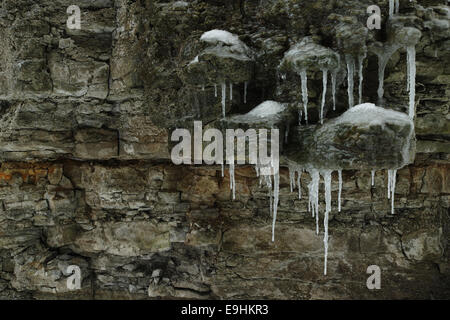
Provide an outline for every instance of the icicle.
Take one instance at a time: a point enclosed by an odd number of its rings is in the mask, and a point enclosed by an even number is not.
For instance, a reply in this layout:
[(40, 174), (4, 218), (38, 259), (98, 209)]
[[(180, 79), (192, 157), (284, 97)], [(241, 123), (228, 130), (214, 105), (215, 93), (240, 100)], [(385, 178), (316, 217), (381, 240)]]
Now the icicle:
[(235, 170), (234, 159), (231, 160), (233, 161), (229, 163), (229, 167), (230, 183), (230, 188), (232, 191), (232, 197), (234, 201), (235, 199)]
[(308, 186), (309, 192), (309, 206), (311, 209), (313, 218), (314, 217), (316, 217), (316, 234), (319, 234), (319, 224), (318, 226), (319, 216), (318, 196), (319, 190), (319, 183), (320, 177), (319, 172), (317, 169), (313, 169), (309, 172), (311, 176), (311, 181)]
[(320, 113), (320, 121), (322, 125), (323, 123), (323, 114), (326, 97), (327, 85), (328, 70), (326, 69), (322, 69), (323, 87), (322, 97)]
[(228, 86), (230, 86), (229, 91), (230, 89), (230, 101), (234, 100), (233, 99), (233, 85), (230, 81), (230, 85)]
[(299, 107), (298, 114), (298, 122), (299, 126), (301, 125), (302, 115), (303, 113), (301, 109)]
[(225, 81), (224, 84), (223, 82), (221, 86), (222, 92), (222, 110), (223, 118), (225, 118), (226, 104), (226, 86)]
[(391, 214), (394, 214), (394, 200), (395, 196), (396, 178), (397, 170), (388, 170), (388, 199), (391, 199)]
[(301, 81), (302, 97), (304, 107), (305, 117), (306, 122), (308, 122), (308, 115), (307, 111), (308, 99), (307, 78), (307, 75), (306, 70), (302, 70), (300, 73), (301, 77)]
[(328, 222), (329, 214), (331, 211), (331, 179), (332, 171), (330, 170), (326, 170), (326, 171), (322, 173), (323, 179), (324, 177), (325, 191), (325, 197), (326, 207), (324, 217), (324, 240), (323, 238), (324, 244), (324, 275), (328, 274), (327, 273), (327, 267), (328, 245)]
[(389, 0), (389, 16), (393, 16), (395, 9), (395, 5), (394, 0)]
[(290, 192), (293, 192), (295, 184), (295, 169), (293, 167), (289, 166), (288, 170), (289, 170), (290, 189)]
[(399, 47), (396, 43), (395, 45), (391, 45), (384, 48), (383, 52), (376, 52), (376, 53), (378, 57), (378, 71), (379, 85), (377, 93), (378, 93), (378, 103), (381, 107), (383, 105), (384, 87), (384, 77), (386, 66), (391, 56), (398, 50)]
[(371, 186), (374, 186), (375, 184), (375, 170), (372, 170), (371, 173)]
[(300, 168), (297, 172), (297, 178), (298, 192), (298, 196), (300, 200), (302, 196), (301, 183), (301, 177), (302, 171)]
[(202, 85), (202, 91), (205, 91), (205, 85)]
[(346, 54), (345, 56), (347, 65), (347, 70), (348, 90), (348, 94), (349, 108), (353, 107), (354, 105), (354, 98), (353, 94), (354, 86), (354, 77), (355, 63), (354, 58), (350, 54)]
[(332, 90), (333, 106), (333, 110), (335, 110), (336, 106), (336, 84), (337, 72), (335, 71), (333, 71), (331, 75), (332, 85)]
[(390, 192), (391, 188), (391, 176), (392, 174), (391, 170), (388, 170), (388, 199), (390, 199), (391, 191)]
[(415, 46), (408, 46), (407, 49), (407, 61), (409, 73), (408, 71), (409, 82), (408, 80), (409, 86), (409, 115), (411, 119), (414, 119), (415, 115), (415, 89), (416, 67), (416, 55)]
[(359, 98), (358, 103), (361, 104), (362, 102), (362, 97), (363, 73), (363, 66), (364, 60), (366, 56), (366, 53), (364, 53), (358, 56), (358, 65), (359, 83)]
[(338, 192), (338, 212), (341, 212), (341, 202), (342, 186), (342, 170), (338, 170), (339, 189)]
[(391, 180), (392, 178), (391, 185), (391, 214), (394, 214), (394, 200), (395, 196), (396, 178), (397, 170), (393, 170)]
[(215, 92), (215, 97), (217, 97), (217, 84), (214, 84)]
[(331, 180), (332, 170), (326, 170), (321, 173), (321, 174), (324, 179), (325, 187), (325, 200), (326, 206), (325, 210), (328, 212), (331, 212)]
[(273, 208), (273, 216), (272, 235), (272, 242), (276, 241), (275, 240), (275, 225), (276, 221), (278, 204), (279, 196), (279, 171), (277, 170), (275, 174), (274, 172), (274, 189)]
[(223, 178), (224, 176), (224, 163), (222, 163), (221, 166), (221, 172)]
[(248, 103), (247, 102), (247, 95), (248, 83), (247, 80), (244, 84), (244, 104)]
[(395, 0), (395, 13), (398, 14), (399, 12), (400, 7), (399, 0)]

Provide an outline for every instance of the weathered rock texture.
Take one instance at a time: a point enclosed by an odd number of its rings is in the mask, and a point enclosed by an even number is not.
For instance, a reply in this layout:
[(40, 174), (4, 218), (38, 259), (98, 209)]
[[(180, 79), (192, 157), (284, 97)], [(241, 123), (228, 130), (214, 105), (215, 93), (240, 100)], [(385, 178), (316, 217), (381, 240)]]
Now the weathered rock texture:
[[(219, 28), (237, 34), (255, 55), (242, 80), (249, 80), (247, 103), (243, 103), (244, 83), (234, 83), (233, 100), (227, 99), (227, 114), (243, 114), (267, 99), (296, 104), (301, 100), (300, 80), (292, 75), (278, 86), (277, 69), (286, 51), (306, 36), (340, 54), (357, 55), (374, 41), (385, 41), (388, 0), (375, 1), (383, 11), (382, 30), (366, 31), (367, 8), (374, 1), (284, 0), (207, 0), (173, 1), (139, 0), (43, 0), (0, 1), (0, 297), (6, 299), (71, 298), (81, 299), (216, 298), (331, 299), (352, 298), (450, 298), (450, 63), (449, 9), (443, 0), (401, 1), (401, 14), (409, 17), (404, 25), (417, 28), (423, 34), (417, 45), (417, 116), (415, 122), (417, 153), (415, 163), (398, 170), (394, 216), (387, 198), (387, 172), (378, 171), (372, 188), (369, 169), (343, 171), (342, 212), (336, 212), (337, 174), (333, 174), (328, 275), (323, 277), (323, 237), (315, 235), (315, 224), (307, 210), (307, 200), (289, 192), (288, 171), (282, 168), (276, 242), (272, 243), (268, 191), (260, 186), (252, 167), (236, 168), (236, 201), (231, 200), (227, 170), (223, 179), (219, 167), (172, 166), (168, 139), (174, 126), (191, 126), (193, 119), (211, 122), (221, 115), (220, 91), (216, 99), (212, 83), (205, 83), (205, 91), (182, 80), (188, 64), (205, 49), (199, 38), (206, 31)], [(406, 113), (408, 104), (406, 88), (406, 53), (399, 49), (387, 65), (384, 96), (387, 107)], [(310, 130), (317, 125), (322, 85), (320, 70), (308, 70)], [(377, 101), (377, 57), (369, 51), (364, 68), (363, 102)], [(336, 112), (327, 104), (327, 120), (343, 113), (347, 107), (345, 68), (339, 70)], [(382, 290), (370, 291), (366, 288), (367, 266), (375, 264), (382, 268)], [(77, 3), (82, 11), (81, 31), (66, 29), (67, 6)], [(75, 264), (82, 268), (82, 290), (68, 291), (66, 267)], [(307, 193), (308, 174), (303, 174), (303, 194)], [(235, 75), (236, 70), (220, 70), (221, 74)], [(324, 207), (321, 191), (321, 216)]]

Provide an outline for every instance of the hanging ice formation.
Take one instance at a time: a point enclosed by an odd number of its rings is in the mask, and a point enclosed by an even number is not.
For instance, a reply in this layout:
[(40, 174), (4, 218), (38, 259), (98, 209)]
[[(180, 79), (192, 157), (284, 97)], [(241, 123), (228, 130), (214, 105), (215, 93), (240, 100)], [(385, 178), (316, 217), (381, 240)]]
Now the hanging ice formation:
[(234, 156), (232, 159), (230, 156), (229, 163), (229, 171), (230, 185), (230, 189), (232, 192), (232, 199), (235, 200), (235, 171)]
[(327, 80), (328, 70), (326, 69), (322, 69), (323, 87), (322, 98), (321, 102), (320, 117), (320, 121), (322, 125), (323, 123), (323, 112), (325, 104), (326, 95), (327, 87)]
[(307, 124), (308, 122), (308, 114), (307, 110), (308, 100), (307, 78), (307, 75), (306, 70), (302, 70), (300, 73), (301, 77), (301, 83), (302, 97), (305, 115), (305, 120)]
[(222, 99), (221, 104), (222, 102), (222, 113), (224, 119), (226, 115), (225, 109), (226, 111), (226, 85), (224, 81), (221, 85), (222, 95)]
[(229, 88), (230, 92), (230, 101), (234, 100), (233, 99), (233, 85), (230, 81), (230, 90)]
[(354, 98), (353, 94), (354, 86), (354, 77), (355, 63), (354, 58), (350, 54), (346, 54), (345, 57), (346, 58), (347, 70), (348, 91), (348, 96), (349, 108), (352, 108), (354, 105)]
[(215, 97), (217, 97), (217, 84), (214, 84), (215, 93)]
[[(309, 195), (308, 206), (312, 213), (312, 215), (316, 221), (316, 234), (319, 235), (319, 188), (320, 176), (323, 176), (325, 187), (325, 202), (324, 225), (324, 275), (328, 274), (327, 273), (328, 239), (328, 224), (329, 214), (331, 211), (331, 184), (332, 170), (326, 170), (320, 171), (316, 169), (309, 169), (308, 171), (311, 177), (311, 181), (308, 185)], [(295, 175), (297, 171), (297, 183), (299, 190), (299, 199), (301, 196), (301, 185), (300, 180), (302, 169), (297, 166), (289, 166), (289, 172), (291, 192), (295, 189)]]
[(319, 181), (320, 177), (319, 172), (317, 169), (311, 169), (307, 171), (309, 172), (311, 177), (311, 181), (308, 185), (309, 195), (309, 207), (311, 211), (312, 215), (312, 217), (316, 217), (316, 234), (319, 234), (319, 224), (318, 226), (319, 218), (319, 212), (318, 214), (319, 208), (318, 200), (319, 192)]
[(386, 66), (390, 58), (400, 47), (399, 45), (395, 44), (387, 44), (382, 50), (374, 52), (377, 54), (378, 58), (378, 71), (379, 85), (377, 93), (378, 93), (378, 105), (380, 106), (384, 105), (383, 101), (384, 91), (384, 77)]
[[(413, 119), (415, 115), (415, 89), (416, 67), (416, 53), (414, 45), (409, 45), (406, 47), (407, 55), (407, 89), (409, 92), (409, 108), (408, 112), (411, 119)], [(384, 50), (375, 52), (378, 57), (378, 75), (379, 79), (378, 98), (378, 103), (381, 107), (383, 105), (384, 87), (384, 77), (386, 66), (390, 58), (401, 46), (396, 44), (389, 44), (385, 46)]]
[(399, 9), (400, 5), (399, 4), (399, 0), (389, 0), (389, 16), (393, 16), (395, 12), (395, 14), (397, 14), (399, 13)]
[[(312, 179), (308, 185), (309, 196), (308, 203), (308, 211), (312, 211), (312, 216), (316, 221), (316, 234), (319, 235), (319, 188), (320, 176), (324, 179), (325, 192), (324, 230), (324, 236), (323, 240), (324, 244), (324, 275), (328, 274), (327, 273), (328, 245), (329, 236), (328, 231), (329, 214), (331, 211), (331, 190), (332, 174), (333, 170), (327, 169), (329, 170), (307, 169)], [(292, 193), (297, 185), (299, 190), (299, 200), (301, 197), (301, 185), (300, 180), (303, 169), (296, 165), (289, 164), (289, 173), (290, 189)], [(388, 170), (388, 197), (391, 201), (391, 213), (394, 214), (394, 199), (396, 183), (396, 179), (397, 169), (393, 170)], [(279, 175), (274, 177), (274, 197), (273, 206), (274, 218), (272, 227), (273, 235), (274, 233), (277, 207), (278, 203), (279, 181)], [(338, 211), (341, 212), (342, 174), (342, 170), (338, 170), (339, 185), (338, 196)], [(371, 170), (371, 184), (374, 185), (375, 174), (376, 170)], [(270, 189), (272, 188), (271, 182), (266, 182)], [(271, 211), (272, 209), (272, 193), (271, 195)], [(297, 172), (297, 183), (295, 182), (296, 174)], [(275, 239), (272, 235), (272, 241)]]
[(339, 186), (338, 197), (338, 212), (341, 212), (341, 202), (342, 186), (342, 170), (338, 170), (338, 182)]
[(364, 53), (359, 55), (358, 58), (358, 68), (359, 82), (359, 86), (358, 90), (359, 94), (358, 104), (362, 104), (362, 97), (363, 73), (363, 65), (366, 55), (365, 51)]
[(273, 207), (273, 215), (272, 234), (272, 242), (276, 241), (275, 240), (275, 226), (276, 222), (278, 205), (279, 197), (279, 172), (278, 169), (276, 173), (274, 173), (274, 188)]
[(336, 85), (337, 71), (333, 71), (331, 74), (332, 86), (332, 92), (333, 106), (333, 110), (335, 110), (336, 106)]
[(327, 267), (328, 245), (328, 224), (329, 214), (331, 211), (331, 178), (332, 172), (331, 170), (327, 170), (321, 173), (324, 179), (325, 189), (325, 198), (326, 206), (324, 216), (324, 240), (323, 238), (324, 246), (324, 275), (328, 274), (327, 273)]
[[(273, 219), (272, 228), (272, 242), (276, 241), (275, 240), (275, 228), (278, 208), (279, 196), (279, 184), (280, 180), (279, 169), (279, 165), (277, 168), (274, 164), (272, 160), (269, 164), (263, 167), (258, 162), (255, 166), (256, 173), (259, 178), (260, 187), (264, 181), (269, 190), (270, 200), (270, 212), (272, 212)], [(272, 181), (272, 174), (273, 176), (273, 184)], [(264, 171), (265, 174), (263, 174), (263, 169)]]
[(388, 170), (388, 199), (391, 199), (391, 213), (394, 214), (394, 199), (395, 195), (396, 179), (397, 170)]
[(407, 47), (407, 68), (408, 72), (407, 73), (408, 81), (409, 101), (409, 115), (411, 119), (413, 119), (415, 115), (415, 89), (416, 67), (416, 55), (415, 46), (413, 45)]

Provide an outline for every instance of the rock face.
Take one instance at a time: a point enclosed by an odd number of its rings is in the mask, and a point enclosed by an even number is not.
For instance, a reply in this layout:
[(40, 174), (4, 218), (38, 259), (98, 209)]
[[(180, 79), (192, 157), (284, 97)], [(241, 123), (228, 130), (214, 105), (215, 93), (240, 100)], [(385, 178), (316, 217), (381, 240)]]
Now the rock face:
[[(382, 13), (382, 30), (366, 30), (368, 0), (330, 1), (265, 0), (261, 1), (169, 1), (85, 0), (77, 2), (81, 10), (81, 30), (66, 28), (68, 1), (3, 0), (0, 14), (0, 299), (31, 299), (54, 298), (89, 299), (211, 298), (224, 299), (352, 299), (449, 298), (450, 289), (450, 133), (449, 129), (450, 59), (449, 8), (439, 0), (418, 2), (400, 1), (400, 13), (388, 19), (388, 1), (379, 1)], [(191, 128), (193, 120), (202, 120), (205, 127), (278, 128), (289, 137), (282, 156), (329, 169), (342, 168), (342, 211), (338, 212), (339, 185), (337, 172), (333, 172), (331, 188), (332, 206), (329, 223), (328, 276), (323, 275), (323, 234), (315, 235), (315, 224), (308, 211), (308, 199), (290, 192), (287, 168), (281, 168), (276, 242), (271, 242), (271, 219), (268, 188), (261, 187), (252, 166), (235, 167), (236, 200), (232, 201), (228, 168), (222, 178), (220, 166), (174, 166), (170, 160), (170, 136), (173, 128)], [(348, 70), (345, 55), (355, 58), (367, 53), (363, 64), (362, 102), (377, 102), (378, 58), (391, 46), (398, 46), (386, 62), (383, 107), (406, 115), (371, 119), (357, 125), (352, 121), (344, 121), (355, 109), (348, 110)], [(298, 123), (297, 110), (304, 110), (300, 77), (294, 68), (280, 81), (280, 66), (286, 53), (304, 40), (330, 61), (324, 65), (308, 59), (308, 122)], [(417, 73), (414, 126), (415, 136), (411, 136), (412, 122), (407, 118), (408, 106), (406, 51), (401, 46), (415, 44)], [(269, 120), (248, 112), (266, 101), (276, 101), (287, 108)], [(367, 290), (367, 267), (376, 264), (382, 269), (382, 290)], [(400, 168), (396, 174), (395, 215), (391, 214), (391, 200), (387, 199), (388, 174), (384, 169)], [(324, 87), (322, 68), (335, 68), (336, 62), (336, 106), (333, 110), (331, 81)], [(78, 265), (82, 278), (80, 290), (67, 288), (68, 267)], [(306, 195), (311, 176), (302, 174), (300, 192)], [(319, 214), (322, 219), (325, 203), (320, 180)], [(377, 169), (371, 187), (371, 169)], [(222, 119), (224, 96), (226, 117)]]

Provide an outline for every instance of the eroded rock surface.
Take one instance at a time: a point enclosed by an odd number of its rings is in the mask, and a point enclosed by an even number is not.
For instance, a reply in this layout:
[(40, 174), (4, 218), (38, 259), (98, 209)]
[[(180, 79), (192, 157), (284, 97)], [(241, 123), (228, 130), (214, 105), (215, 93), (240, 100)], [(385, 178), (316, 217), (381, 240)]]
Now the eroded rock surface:
[[(0, 6), (0, 295), (2, 299), (74, 298), (95, 299), (202, 298), (349, 299), (449, 298), (450, 279), (449, 250), (450, 224), (449, 131), (450, 61), (449, 8), (440, 0), (400, 1), (400, 16), (388, 19), (388, 0), (377, 1), (382, 11), (382, 30), (365, 30), (366, 10), (374, 1), (307, 1), (287, 0), (239, 1), (145, 1), (111, 0), (77, 1), (82, 13), (81, 31), (66, 28), (68, 1), (3, 0)], [(252, 166), (235, 167), (236, 201), (232, 201), (227, 167), (223, 178), (220, 167), (171, 165), (168, 145), (172, 127), (191, 128), (193, 120), (203, 120), (206, 127), (222, 117), (220, 83), (216, 97), (214, 83), (223, 80), (234, 82), (232, 96), (226, 83), (226, 118), (240, 117), (268, 99), (288, 105), (289, 110), (303, 110), (299, 75), (291, 72), (281, 84), (277, 71), (286, 51), (306, 37), (341, 56), (337, 74), (336, 107), (333, 111), (330, 80), (327, 88), (323, 126), (319, 124), (323, 87), (321, 68), (308, 70), (308, 126), (304, 120), (298, 130), (305, 136), (316, 137), (321, 162), (332, 144), (345, 143), (334, 155), (344, 161), (348, 135), (355, 134), (353, 151), (366, 162), (357, 170), (343, 162), (342, 212), (336, 211), (338, 194), (337, 171), (332, 174), (332, 207), (329, 224), (328, 275), (324, 277), (322, 235), (315, 235), (315, 224), (308, 211), (308, 200), (290, 192), (288, 171), (281, 167), (276, 242), (271, 242), (271, 216), (267, 189), (261, 187)], [(375, 162), (366, 157), (375, 150), (365, 149), (379, 125), (360, 131), (336, 125), (340, 116), (348, 109), (346, 54), (356, 58), (368, 48), (363, 68), (362, 102), (377, 102), (378, 63), (376, 50), (405, 35), (414, 32), (417, 73), (415, 126), (417, 149), (415, 161), (398, 170), (395, 194), (395, 215), (391, 215), (391, 204), (387, 197), (387, 172), (377, 169), (372, 188), (370, 166), (396, 166), (404, 162), (398, 152), (410, 126), (388, 127)], [(398, 47), (386, 63), (384, 82), (384, 107), (408, 114), (406, 51)], [(214, 29), (232, 32), (248, 49), (244, 47), (200, 41), (202, 34)], [(366, 290), (367, 266), (375, 264), (382, 268), (382, 291)], [(78, 265), (82, 273), (82, 289), (73, 291), (66, 287), (68, 265)], [(197, 57), (206, 67), (186, 78), (189, 63)], [(219, 59), (217, 47), (226, 48), (229, 56), (238, 55), (241, 59)], [(311, 178), (304, 172), (301, 190), (305, 195)], [(320, 181), (320, 208), (324, 208), (323, 185)], [(298, 123), (296, 111), (287, 122)], [(274, 124), (284, 127), (284, 118)]]

